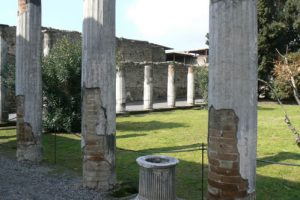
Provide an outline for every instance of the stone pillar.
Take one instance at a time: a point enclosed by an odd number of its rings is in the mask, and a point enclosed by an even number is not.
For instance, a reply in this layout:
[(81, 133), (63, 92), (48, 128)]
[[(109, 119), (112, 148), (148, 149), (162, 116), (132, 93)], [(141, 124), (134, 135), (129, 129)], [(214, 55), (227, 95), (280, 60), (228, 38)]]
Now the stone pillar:
[(125, 73), (123, 68), (122, 67), (118, 67), (117, 69), (116, 76), (116, 109), (117, 113), (122, 113), (126, 112), (126, 92), (125, 77)]
[(19, 161), (26, 160), (34, 162), (40, 162), (42, 159), (42, 142), (41, 138), (42, 132), (42, 88), (40, 55), (41, 47), (41, 0), (18, 0), (19, 4), (16, 39), (16, 96), (17, 118), (17, 158)]
[(146, 65), (144, 71), (144, 109), (147, 110), (152, 110), (153, 108), (153, 75), (152, 66), (150, 65)]
[(52, 47), (52, 43), (51, 32), (52, 31), (46, 30), (41, 31), (43, 32), (43, 55), (44, 57), (48, 56), (49, 53)]
[(8, 121), (8, 113), (7, 108), (5, 105), (6, 89), (4, 85), (2, 75), (2, 71), (7, 64), (8, 48), (7, 44), (3, 37), (2, 32), (2, 30), (0, 30), (0, 123), (4, 123)]
[(115, 34), (115, 0), (84, 0), (83, 42), (82, 82), (82, 136), (83, 166), (83, 186), (103, 191), (107, 191), (113, 189), (116, 183), (115, 157), (116, 147), (116, 139), (115, 135), (116, 131), (116, 88), (115, 47), (116, 43)]
[(195, 99), (194, 95), (195, 97), (195, 93), (194, 78), (194, 68), (193, 66), (189, 66), (188, 68), (187, 83), (187, 105), (190, 106), (194, 106)]
[(208, 186), (208, 199), (228, 199), (251, 200), (256, 198), (255, 190), (256, 164), (257, 122), (257, 15), (256, 0), (211, 0), (210, 9), (210, 55), (209, 78), (209, 108), (208, 153), (209, 163)]
[(168, 67), (168, 80), (167, 97), (167, 101), (168, 107), (173, 108), (175, 107), (176, 101), (176, 94), (175, 77), (175, 68), (174, 64), (170, 64)]

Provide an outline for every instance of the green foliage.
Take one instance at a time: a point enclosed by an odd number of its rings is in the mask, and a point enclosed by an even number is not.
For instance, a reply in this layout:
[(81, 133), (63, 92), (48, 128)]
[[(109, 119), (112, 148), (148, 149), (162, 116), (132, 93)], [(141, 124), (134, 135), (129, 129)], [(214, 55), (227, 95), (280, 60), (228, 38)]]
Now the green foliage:
[(43, 78), (44, 114), (45, 112), (44, 127), (46, 131), (51, 131), (80, 132), (81, 110), (80, 111), (81, 92), (81, 46), (80, 42), (70, 42), (67, 38), (63, 38), (56, 43), (56, 44), (50, 52), (48, 56), (43, 59), (43, 68), (42, 72)]
[(197, 75), (199, 86), (199, 92), (203, 99), (207, 102), (208, 98), (208, 68), (206, 67), (202, 67), (198, 69), (197, 70)]
[(259, 67), (258, 69), (259, 77), (265, 80), (270, 80), (272, 76), (272, 72), (277, 55), (276, 50), (277, 49), (281, 52), (286, 52), (286, 48), (288, 47), (288, 50), (293, 52), (298, 50), (300, 47), (300, 33), (299, 29), (300, 25), (300, 0), (259, 0), (257, 5), (258, 9), (258, 28), (259, 32), (258, 37), (258, 53)]
[(1, 75), (4, 87), (8, 89), (10, 91), (14, 92), (15, 90), (15, 65), (13, 64), (8, 64), (6, 65), (5, 65), (1, 72)]

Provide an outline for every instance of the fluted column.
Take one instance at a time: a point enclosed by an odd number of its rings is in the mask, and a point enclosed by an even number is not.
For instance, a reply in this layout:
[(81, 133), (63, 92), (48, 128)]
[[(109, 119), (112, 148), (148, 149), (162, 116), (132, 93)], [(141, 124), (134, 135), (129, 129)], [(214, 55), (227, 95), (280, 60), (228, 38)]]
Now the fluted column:
[(122, 67), (118, 67), (116, 73), (116, 112), (118, 113), (122, 113), (126, 112), (126, 92), (125, 77), (125, 73), (123, 68)]
[(209, 136), (208, 152), (209, 162), (208, 187), (208, 200), (225, 199), (255, 200), (256, 158), (257, 126), (257, 21), (256, 0), (211, 0), (210, 9), (210, 55), (209, 78), (209, 128), (208, 132)]
[(18, 0), (19, 4), (16, 39), (16, 95), (17, 117), (17, 158), (19, 161), (26, 160), (36, 162), (42, 161), (42, 142), (41, 138), (42, 132), (42, 98), (41, 63), (40, 65), (41, 49), (41, 0)]
[(150, 65), (146, 65), (144, 69), (144, 109), (147, 110), (152, 110), (153, 108), (153, 73), (152, 66)]
[(170, 64), (168, 67), (168, 79), (167, 96), (167, 101), (168, 107), (173, 108), (175, 107), (176, 101), (176, 94), (175, 77), (175, 68), (174, 64)]
[(3, 69), (8, 66), (5, 65), (9, 64), (7, 62), (8, 50), (8, 46), (2, 35), (2, 31), (0, 28), (0, 123), (7, 122), (8, 120), (8, 113), (7, 108), (5, 105), (6, 90), (4, 85), (4, 81), (2, 75)]
[(96, 189), (103, 191), (107, 191), (113, 188), (116, 183), (115, 156), (116, 148), (116, 140), (115, 136), (116, 130), (116, 93), (115, 44), (115, 0), (84, 0), (83, 42), (82, 82), (82, 94), (83, 98), (82, 107), (82, 138), (83, 164), (83, 185), (86, 187)]
[(192, 106), (195, 104), (195, 94), (194, 73), (194, 68), (193, 66), (189, 66), (188, 68), (187, 83), (187, 105)]

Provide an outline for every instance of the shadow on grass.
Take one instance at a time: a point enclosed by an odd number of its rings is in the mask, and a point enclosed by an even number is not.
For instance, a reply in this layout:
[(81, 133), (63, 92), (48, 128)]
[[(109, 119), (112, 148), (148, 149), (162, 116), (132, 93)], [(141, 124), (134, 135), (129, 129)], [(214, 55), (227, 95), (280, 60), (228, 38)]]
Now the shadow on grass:
[(0, 140), (2, 140), (11, 139), (17, 137), (15, 135), (7, 136), (1, 136), (0, 134)]
[(124, 131), (149, 131), (165, 129), (170, 129), (182, 127), (188, 127), (186, 124), (182, 123), (164, 122), (157, 121), (141, 122), (124, 121), (122, 122), (118, 122), (117, 125), (117, 130)]
[(258, 106), (257, 109), (263, 111), (267, 111), (270, 110), (268, 111), (274, 110), (277, 108), (266, 107)]
[[(138, 187), (138, 180), (139, 168), (136, 162), (136, 158), (145, 155), (163, 153), (183, 152), (192, 149), (195, 160), (201, 160), (201, 151), (198, 150), (200, 143), (190, 145), (159, 148), (151, 148), (140, 151), (134, 151), (123, 149), (117, 149), (117, 159), (116, 161), (118, 180), (123, 183), (130, 186), (131, 191), (136, 191)], [(193, 162), (180, 159), (180, 162), (176, 169), (177, 196), (188, 200), (201, 200), (201, 167), (200, 162)], [(299, 199), (300, 193), (300, 186), (299, 182), (295, 182), (282, 179), (258, 175), (257, 178), (257, 199), (270, 200), (295, 200)], [(80, 141), (77, 136), (73, 138), (57, 135), (56, 141), (57, 153), (57, 162), (56, 167), (62, 171), (65, 170), (70, 170), (80, 175), (82, 168), (82, 157), (80, 145)], [(52, 165), (54, 161), (54, 135), (45, 135), (43, 140), (44, 150), (44, 162)], [(7, 148), (8, 151), (15, 153), (15, 141), (4, 142), (0, 140), (1, 148)], [(280, 155), (285, 159), (299, 159), (297, 154), (283, 152), (276, 155), (275, 157), (280, 160)], [(204, 190), (206, 193), (207, 171), (207, 165), (205, 165), (204, 182), (205, 183)], [(275, 156), (264, 158), (265, 159), (271, 159)]]
[[(169, 153), (173, 153), (186, 152), (199, 151), (201, 147), (201, 144), (199, 143), (194, 143), (196, 144), (186, 145), (178, 146), (168, 147), (152, 148), (143, 150), (144, 153), (153, 154)], [(131, 151), (133, 150), (122, 149), (121, 150)], [(135, 152), (137, 152), (136, 150)]]
[[(290, 160), (299, 161), (300, 159), (300, 153), (299, 153), (281, 152), (275, 155), (259, 158), (258, 168), (259, 167), (261, 167), (273, 164), (270, 162), (279, 162), (292, 164), (296, 164), (297, 163), (292, 163), (292, 161), (285, 162), (285, 160)], [(299, 167), (299, 172), (300, 170), (300, 165)], [(262, 162), (265, 161), (267, 162)]]
[(116, 138), (119, 139), (131, 138), (136, 137), (146, 136), (148, 134), (128, 134), (124, 135), (117, 135)]

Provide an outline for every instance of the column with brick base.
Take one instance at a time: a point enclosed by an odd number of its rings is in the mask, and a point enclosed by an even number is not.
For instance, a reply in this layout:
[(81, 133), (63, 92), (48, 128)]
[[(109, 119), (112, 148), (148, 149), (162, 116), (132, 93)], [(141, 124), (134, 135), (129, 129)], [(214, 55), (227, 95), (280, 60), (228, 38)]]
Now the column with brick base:
[(42, 142), (41, 138), (42, 132), (42, 92), (41, 69), (40, 59), (41, 55), (41, 0), (18, 0), (19, 4), (16, 41), (16, 91), (17, 123), (17, 159), (21, 161), (24, 160), (38, 162), (42, 160)]
[(8, 116), (7, 107), (5, 106), (5, 102), (6, 90), (4, 85), (4, 81), (2, 75), (2, 73), (7, 64), (8, 46), (2, 35), (2, 31), (0, 29), (0, 123), (4, 123), (8, 121)]
[(168, 107), (173, 108), (175, 107), (176, 101), (176, 94), (175, 77), (175, 68), (174, 64), (170, 64), (168, 67), (168, 79), (167, 96), (167, 103)]
[(209, 78), (209, 121), (208, 156), (209, 160), (208, 189), (208, 200), (214, 200), (229, 199), (250, 200), (255, 199), (256, 155), (257, 129), (257, 29), (256, 0), (211, 0), (210, 9), (210, 55)]
[(147, 110), (152, 110), (153, 108), (153, 75), (152, 66), (150, 65), (146, 65), (144, 69), (144, 109)]
[(116, 87), (115, 50), (115, 0), (84, 0), (83, 42), (82, 82), (82, 136), (83, 166), (83, 185), (86, 187), (103, 191), (107, 191), (113, 189), (116, 183), (115, 159), (116, 145), (116, 95), (115, 91)]
[(195, 102), (194, 97), (195, 90), (194, 87), (195, 89), (194, 82), (194, 68), (193, 66), (189, 66), (188, 68), (187, 83), (187, 105), (192, 106), (194, 105), (194, 100)]

